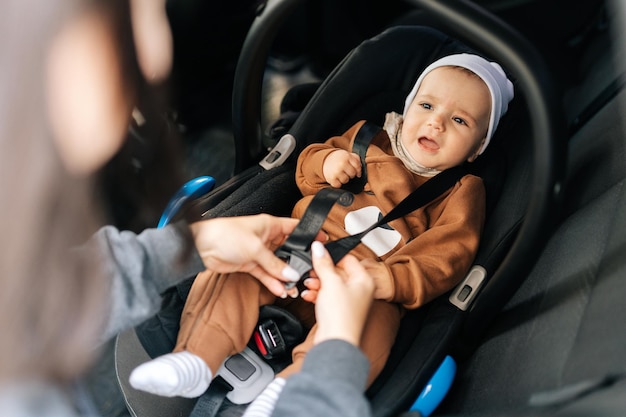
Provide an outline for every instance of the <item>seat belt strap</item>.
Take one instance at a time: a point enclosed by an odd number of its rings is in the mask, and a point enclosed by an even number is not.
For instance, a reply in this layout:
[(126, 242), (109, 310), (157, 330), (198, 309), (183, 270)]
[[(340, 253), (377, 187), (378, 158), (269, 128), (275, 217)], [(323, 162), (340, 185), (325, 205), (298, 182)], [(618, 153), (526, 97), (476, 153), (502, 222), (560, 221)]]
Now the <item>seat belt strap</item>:
[(189, 416), (190, 417), (212, 417), (216, 416), (227, 394), (233, 389), (231, 385), (226, 382), (222, 377), (217, 376), (211, 383), (207, 391), (198, 398)]

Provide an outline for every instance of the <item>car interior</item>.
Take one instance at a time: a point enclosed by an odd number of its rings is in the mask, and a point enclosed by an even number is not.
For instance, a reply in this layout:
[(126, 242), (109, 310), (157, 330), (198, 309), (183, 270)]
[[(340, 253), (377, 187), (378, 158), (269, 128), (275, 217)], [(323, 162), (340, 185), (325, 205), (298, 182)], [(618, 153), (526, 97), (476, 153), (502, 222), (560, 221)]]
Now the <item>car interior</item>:
[[(484, 179), (488, 195), (487, 221), (474, 267), (454, 290), (405, 316), (391, 356), (383, 372), (366, 393), (375, 416), (555, 416), (622, 416), (626, 414), (626, 333), (622, 295), (626, 295), (626, 191), (626, 132), (623, 126), (626, 6), (619, 0), (584, 0), (575, 4), (562, 0), (417, 0), (389, 2), (270, 0), (256, 3), (255, 16), (242, 39), (232, 77), (230, 124), (212, 121), (190, 132), (204, 131), (208, 139), (189, 141), (189, 163), (203, 166), (189, 175), (215, 175), (216, 187), (186, 203), (180, 213), (205, 218), (266, 212), (286, 216), (299, 196), (293, 177), (296, 154), (310, 143), (323, 141), (364, 118), (381, 124), (386, 111), (399, 111), (417, 75), (437, 57), (461, 51), (475, 51), (500, 63), (514, 83), (516, 95), (487, 152), (476, 163), (473, 171)], [(130, 370), (140, 362), (171, 350), (189, 281), (166, 293), (160, 315), (117, 338), (113, 347), (116, 381), (125, 400), (126, 412), (133, 416), (189, 416), (196, 400), (157, 397), (133, 390), (127, 383)], [(450, 357), (455, 370), (441, 397), (428, 413), (416, 406), (418, 398), (433, 387), (433, 376)], [(246, 406), (226, 400), (216, 415), (237, 416)], [(231, 160), (214, 157), (226, 147)]]

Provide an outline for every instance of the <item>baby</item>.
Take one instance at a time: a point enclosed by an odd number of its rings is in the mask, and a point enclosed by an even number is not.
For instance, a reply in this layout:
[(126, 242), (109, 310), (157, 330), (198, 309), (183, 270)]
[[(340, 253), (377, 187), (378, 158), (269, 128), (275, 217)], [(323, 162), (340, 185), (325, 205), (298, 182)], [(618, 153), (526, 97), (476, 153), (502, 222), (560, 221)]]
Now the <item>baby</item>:
[[(513, 86), (499, 65), (472, 54), (455, 54), (438, 59), (424, 70), (406, 99), (403, 115), (388, 113), (383, 128), (373, 139), (366, 153), (367, 182), (363, 191), (355, 195), (350, 206), (334, 205), (322, 228), (332, 240), (359, 232), (387, 213), (413, 191), (442, 170), (475, 160), (487, 147), (513, 96)], [(352, 252), (372, 276), (375, 283), (374, 298), (359, 345), (370, 361), (369, 384), (380, 373), (387, 359), (405, 310), (416, 308), (445, 293), (459, 283), (470, 268), (477, 251), (485, 217), (485, 190), (481, 178), (467, 174), (449, 190), (428, 204), (367, 234)], [(206, 271), (196, 277), (181, 318), (181, 327), (174, 352), (154, 359), (137, 367), (129, 377), (132, 387), (165, 396), (197, 397), (204, 392), (222, 363), (228, 356), (243, 350), (254, 331), (260, 306), (275, 303), (286, 308), (302, 320), (310, 330), (305, 341), (294, 349), (291, 364), (276, 376), (281, 379), (298, 370), (315, 337), (314, 308), (312, 304), (319, 282), (312, 278), (304, 283), (311, 289), (295, 300), (277, 298), (255, 278), (245, 273), (220, 274)], [(351, 151), (354, 138), (365, 121), (360, 121), (341, 136), (332, 137), (324, 143), (310, 145), (299, 156), (296, 172), (296, 181), (304, 197), (294, 207), (293, 216), (300, 219), (315, 194), (322, 188), (339, 187), (361, 174), (360, 158)]]

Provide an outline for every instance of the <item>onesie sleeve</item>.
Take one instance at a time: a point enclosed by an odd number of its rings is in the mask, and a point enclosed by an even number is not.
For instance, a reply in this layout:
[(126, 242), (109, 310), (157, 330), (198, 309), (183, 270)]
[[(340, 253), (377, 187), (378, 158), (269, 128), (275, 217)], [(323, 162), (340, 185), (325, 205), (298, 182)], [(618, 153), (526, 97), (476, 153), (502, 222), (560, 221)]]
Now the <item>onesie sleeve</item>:
[(298, 159), (296, 169), (296, 183), (298, 187), (303, 195), (312, 195), (321, 189), (329, 187), (323, 175), (323, 164), (326, 157), (333, 151), (337, 149), (343, 149), (351, 151), (353, 142), (356, 134), (365, 121), (360, 121), (354, 125), (342, 135), (332, 137), (323, 143), (315, 143), (308, 146), (301, 152)]
[(411, 241), (384, 261), (389, 272), (392, 297), (389, 301), (400, 303), (409, 308), (416, 308), (447, 292), (460, 282), (471, 266), (477, 252), (484, 222), (485, 204), (485, 190), (481, 179), (468, 174), (458, 182), (442, 204), (434, 204), (425, 208), (421, 215), (426, 217), (430, 223), (429, 227), (415, 236)]

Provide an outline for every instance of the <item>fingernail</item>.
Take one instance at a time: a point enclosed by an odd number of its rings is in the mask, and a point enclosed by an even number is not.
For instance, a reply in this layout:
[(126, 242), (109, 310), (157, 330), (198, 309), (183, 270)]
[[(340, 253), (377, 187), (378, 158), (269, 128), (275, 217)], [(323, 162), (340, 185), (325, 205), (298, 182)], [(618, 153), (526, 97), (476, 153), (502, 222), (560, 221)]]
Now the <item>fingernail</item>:
[(319, 258), (323, 256), (325, 251), (324, 245), (320, 242), (319, 241), (314, 241), (311, 245), (312, 256)]
[(298, 272), (293, 268), (289, 266), (287, 266), (283, 269), (282, 273), (283, 277), (291, 281), (295, 282), (299, 280), (300, 276)]
[(295, 299), (296, 298), (298, 297), (299, 293), (298, 291), (295, 291), (289, 294), (290, 297)]
[(287, 297), (287, 292), (285, 291), (283, 291), (280, 297), (283, 299), (286, 299)]

